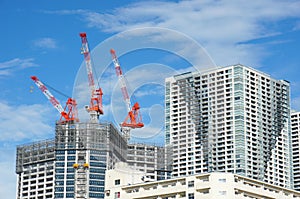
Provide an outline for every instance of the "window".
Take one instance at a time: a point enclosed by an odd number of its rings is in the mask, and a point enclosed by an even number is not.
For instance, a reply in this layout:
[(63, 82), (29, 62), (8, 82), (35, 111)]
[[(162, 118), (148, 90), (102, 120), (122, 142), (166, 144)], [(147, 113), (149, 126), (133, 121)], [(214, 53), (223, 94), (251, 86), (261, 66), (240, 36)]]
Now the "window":
[(120, 179), (116, 179), (118, 180), (115, 180), (115, 185), (120, 185)]
[(194, 199), (194, 193), (189, 193), (188, 195), (188, 199)]
[(74, 185), (74, 181), (73, 180), (69, 180), (65, 182), (67, 183), (65, 184), (70, 185)]
[(120, 192), (115, 192), (115, 197), (113, 198), (117, 199), (115, 198), (120, 198)]
[(222, 195), (226, 195), (226, 191), (219, 191), (219, 194)]
[(103, 175), (90, 174), (90, 179), (97, 179), (104, 180), (105, 176)]
[(66, 198), (74, 198), (74, 194), (72, 193), (66, 193)]
[(104, 194), (100, 193), (89, 193), (89, 197), (94, 198), (104, 198)]
[(76, 151), (74, 150), (68, 150), (68, 152), (66, 153), (71, 154), (76, 154)]
[(55, 192), (63, 192), (64, 188), (62, 187), (56, 187), (55, 190)]
[(75, 160), (76, 157), (74, 156), (67, 156), (67, 160)]
[(188, 181), (188, 185), (189, 189), (190, 187), (194, 187), (194, 181)]
[(90, 180), (90, 185), (97, 185), (104, 186), (104, 181), (102, 181)]
[(217, 180), (220, 182), (225, 183), (226, 182), (226, 178), (222, 178)]
[(74, 191), (74, 187), (73, 186), (71, 187), (66, 187), (66, 191), (69, 192), (73, 191), (72, 192)]
[(63, 198), (64, 196), (64, 194), (62, 193), (55, 193), (55, 198)]

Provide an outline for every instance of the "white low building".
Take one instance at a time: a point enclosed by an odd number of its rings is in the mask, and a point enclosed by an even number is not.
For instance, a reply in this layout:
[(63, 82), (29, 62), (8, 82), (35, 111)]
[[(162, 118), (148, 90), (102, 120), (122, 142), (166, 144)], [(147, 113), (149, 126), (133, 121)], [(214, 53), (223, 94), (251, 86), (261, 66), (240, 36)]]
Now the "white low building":
[(125, 199), (169, 199), (173, 198), (180, 199), (194, 199), (198, 198), (205, 199), (222, 199), (226, 198), (233, 199), (249, 198), (256, 199), (291, 199), (300, 198), (300, 192), (274, 185), (242, 176), (230, 173), (222, 173), (218, 172), (214, 173), (201, 174), (190, 176), (152, 182), (142, 182), (142, 173), (136, 177), (137, 183), (132, 184), (133, 176), (132, 172), (126, 172), (118, 170), (110, 170), (106, 173), (105, 192), (105, 199), (112, 199), (120, 198)]

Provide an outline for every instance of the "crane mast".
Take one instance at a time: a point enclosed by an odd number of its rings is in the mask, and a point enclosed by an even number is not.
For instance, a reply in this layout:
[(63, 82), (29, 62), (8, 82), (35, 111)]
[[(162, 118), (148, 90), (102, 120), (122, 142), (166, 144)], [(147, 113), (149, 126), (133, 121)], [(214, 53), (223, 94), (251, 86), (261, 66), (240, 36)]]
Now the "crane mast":
[(35, 76), (31, 76), (31, 78), (37, 86), (43, 93), (51, 103), (57, 110), (61, 115), (61, 117), (59, 121), (61, 123), (65, 122), (74, 121), (78, 122), (77, 108), (76, 105), (77, 105), (75, 100), (71, 98), (68, 98), (65, 108), (63, 108), (59, 102), (51, 93), (45, 85)]
[(88, 44), (87, 37), (86, 33), (80, 33), (80, 35), (82, 43), (81, 52), (84, 56), (86, 67), (88, 79), (90, 90), (91, 96), (90, 101), (90, 105), (91, 106), (87, 107), (87, 110), (90, 114), (92, 120), (98, 120), (95, 118), (99, 118), (99, 115), (104, 113), (103, 110), (102, 101), (102, 97), (103, 93), (101, 88), (96, 89), (94, 78), (92, 67), (91, 57)]
[(121, 124), (122, 130), (125, 136), (128, 140), (130, 137), (130, 129), (138, 128), (142, 128), (144, 125), (142, 122), (142, 118), (140, 113), (139, 111), (140, 107), (137, 101), (132, 107), (129, 95), (127, 89), (125, 78), (122, 72), (120, 64), (117, 57), (114, 49), (111, 49), (110, 51), (115, 68), (116, 74), (119, 80), (122, 94), (127, 108), (128, 114), (124, 121)]

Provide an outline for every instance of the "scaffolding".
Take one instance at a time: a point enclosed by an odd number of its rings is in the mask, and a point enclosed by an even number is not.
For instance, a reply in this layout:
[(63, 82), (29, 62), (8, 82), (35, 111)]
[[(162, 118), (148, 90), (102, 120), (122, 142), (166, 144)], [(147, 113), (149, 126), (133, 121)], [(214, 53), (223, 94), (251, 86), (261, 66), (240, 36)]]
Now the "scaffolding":
[[(102, 196), (96, 194), (105, 194), (101, 193), (101, 184), (93, 184), (93, 189), (89, 186), (91, 181), (95, 182), (95, 177), (98, 182), (102, 180), (104, 185), (104, 177), (106, 169), (112, 169), (117, 162), (126, 161), (127, 149), (127, 142), (117, 129), (110, 123), (98, 123), (90, 122), (84, 123), (57, 123), (56, 127), (55, 146), (57, 154), (57, 165), (63, 165), (57, 169), (70, 171), (66, 174), (70, 176), (74, 175), (74, 198), (78, 199), (91, 198), (101, 198)], [(56, 194), (64, 197), (66, 186), (63, 184), (59, 185)], [(68, 167), (68, 165), (73, 164), (73, 171)], [(59, 181), (67, 180), (69, 179), (56, 179)], [(66, 178), (66, 176), (61, 177)]]
[(17, 146), (16, 165), (16, 173), (19, 174), (23, 172), (24, 166), (30, 165), (31, 164), (35, 164), (39, 162), (45, 162), (54, 161), (55, 159), (55, 146), (53, 138), (48, 140), (45, 140)]
[(74, 198), (79, 199), (84, 199), (88, 198), (89, 193), (87, 192), (89, 191), (88, 187), (89, 183), (88, 184), (89, 172), (89, 165), (87, 162), (86, 158), (87, 156), (86, 151), (80, 151), (78, 154), (78, 163), (75, 163), (73, 166), (75, 170), (74, 193)]
[(171, 165), (167, 160), (167, 157), (171, 157), (170, 150), (169, 150), (165, 147), (153, 144), (137, 143), (132, 143), (128, 145), (128, 148), (127, 163), (131, 166), (136, 170), (140, 171), (146, 174), (147, 178), (149, 178), (149, 180), (158, 180), (167, 179), (171, 171), (169, 170), (168, 169), (168, 164)]
[(115, 154), (119, 157), (124, 161), (126, 160), (127, 148), (127, 143), (125, 139), (121, 135), (117, 129), (110, 123), (75, 123), (71, 124), (65, 123), (67, 124), (56, 124), (56, 133), (55, 140), (56, 150), (62, 150), (60, 149), (66, 150), (70, 149), (83, 150), (91, 150), (95, 149), (99, 150), (103, 150), (109, 153), (110, 155)]
[(17, 199), (28, 198), (33, 195), (37, 195), (43, 198), (54, 198), (54, 190), (53, 183), (54, 185), (54, 180), (55, 148), (54, 139), (52, 139), (17, 146), (16, 165), (16, 173), (18, 174)]

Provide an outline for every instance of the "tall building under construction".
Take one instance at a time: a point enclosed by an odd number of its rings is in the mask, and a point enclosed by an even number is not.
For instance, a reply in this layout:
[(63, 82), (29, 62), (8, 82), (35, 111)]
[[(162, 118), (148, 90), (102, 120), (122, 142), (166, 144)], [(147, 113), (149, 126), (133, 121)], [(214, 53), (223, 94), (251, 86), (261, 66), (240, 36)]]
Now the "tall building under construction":
[(35, 199), (54, 198), (55, 165), (55, 145), (54, 138), (50, 140), (45, 140), (24, 145), (17, 146), (16, 171), (18, 175), (17, 184), (17, 199)]
[[(31, 199), (54, 198), (59, 199), (70, 198), (83, 199), (104, 198), (104, 190), (105, 170), (114, 168), (115, 162), (127, 162), (127, 148), (128, 134), (121, 135), (112, 123), (98, 123), (99, 116), (104, 114), (102, 100), (103, 93), (101, 88), (96, 86), (93, 71), (92, 62), (87, 39), (86, 33), (80, 33), (81, 41), (81, 52), (84, 56), (85, 61), (90, 92), (90, 104), (85, 107), (90, 116), (90, 122), (79, 122), (76, 99), (68, 98), (64, 109), (59, 102), (49, 90), (46, 85), (35, 76), (30, 77), (37, 86), (59, 112), (61, 116), (60, 120), (56, 123), (55, 132), (55, 139), (48, 141), (43, 141), (20, 146), (17, 147), (17, 160), (16, 172), (18, 175), (18, 188), (17, 199)], [(163, 160), (156, 161), (158, 156), (164, 158), (163, 147), (136, 147), (131, 148), (131, 154), (143, 154), (137, 159), (131, 159), (130, 163), (154, 178), (160, 176), (158, 169), (162, 167)], [(144, 126), (139, 113), (140, 106), (137, 102), (131, 107), (130, 99), (126, 89), (126, 83), (114, 50), (111, 50), (116, 71), (119, 79), (123, 83), (121, 88), (128, 110), (128, 115), (125, 120), (120, 126), (127, 129), (140, 128)]]
[(169, 178), (170, 171), (167, 168), (167, 164), (165, 156), (167, 153), (166, 148), (162, 146), (153, 145), (138, 143), (130, 143), (128, 145), (127, 158), (127, 162), (130, 167), (135, 170), (138, 171), (142, 172), (147, 176), (148, 180), (153, 181), (165, 179)]
[(48, 140), (30, 144), (17, 147), (16, 173), (18, 174), (18, 188), (17, 199), (31, 199), (54, 198), (58, 199), (67, 198), (104, 198), (104, 178), (106, 169), (112, 168), (116, 162), (122, 161), (126, 161), (127, 149), (127, 143), (116, 128), (110, 123), (97, 123), (90, 122), (86, 123), (58, 123), (56, 126), (55, 140)]
[(290, 113), (290, 86), (288, 81), (273, 79), (268, 75), (254, 69), (241, 65), (234, 65), (203, 72), (191, 72), (171, 77), (166, 79), (166, 93), (165, 97), (166, 109), (166, 144), (172, 147), (173, 157), (172, 168), (174, 177), (184, 176), (209, 172), (229, 172), (288, 188), (293, 188), (291, 146)]

